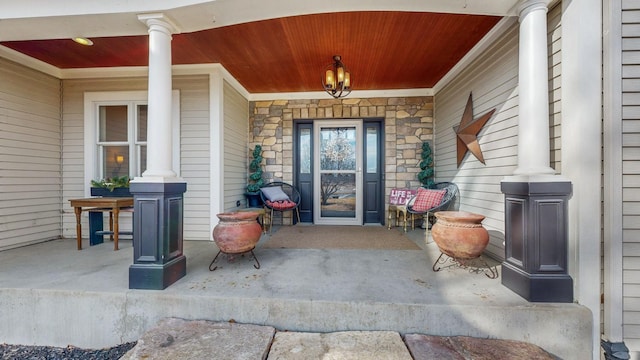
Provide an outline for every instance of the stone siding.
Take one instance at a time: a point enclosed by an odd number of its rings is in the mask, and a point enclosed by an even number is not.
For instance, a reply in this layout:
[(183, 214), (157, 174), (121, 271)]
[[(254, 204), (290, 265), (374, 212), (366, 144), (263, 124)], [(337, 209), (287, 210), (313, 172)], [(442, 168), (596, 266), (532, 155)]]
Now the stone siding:
[(387, 201), (391, 189), (398, 187), (417, 188), (420, 184), (417, 178), (422, 141), (433, 141), (433, 96), (392, 98), (355, 98), (316, 100), (290, 100), (256, 101), (250, 102), (249, 137), (250, 148), (257, 144), (263, 145), (264, 168), (265, 182), (277, 180), (293, 183), (293, 125), (295, 120), (324, 119), (351, 119), (384, 118), (385, 159), (384, 166), (386, 172), (385, 197)]

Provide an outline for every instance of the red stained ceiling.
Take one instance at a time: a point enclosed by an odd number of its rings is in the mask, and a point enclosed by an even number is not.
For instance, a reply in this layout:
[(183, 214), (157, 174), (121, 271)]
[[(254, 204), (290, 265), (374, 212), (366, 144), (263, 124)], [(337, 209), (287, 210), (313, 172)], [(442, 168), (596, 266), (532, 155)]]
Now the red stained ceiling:
[[(322, 91), (321, 78), (324, 69), (331, 61), (333, 55), (341, 55), (344, 63), (350, 71), (353, 90), (431, 88), (502, 18), (493, 16), (406, 12), (348, 12), (298, 16), (261, 21), (174, 35), (172, 43), (172, 64), (220, 63), (251, 93)], [(146, 66), (148, 62), (148, 36), (143, 36), (93, 38), (94, 45), (89, 47), (79, 45), (68, 39), (2, 42), (3, 45), (62, 69), (127, 66)]]

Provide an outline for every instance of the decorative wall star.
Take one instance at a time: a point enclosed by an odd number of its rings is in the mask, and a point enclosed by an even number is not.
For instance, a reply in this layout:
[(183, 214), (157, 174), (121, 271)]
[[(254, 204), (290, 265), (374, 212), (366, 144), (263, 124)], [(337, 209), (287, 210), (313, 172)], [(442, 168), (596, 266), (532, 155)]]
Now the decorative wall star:
[(459, 125), (453, 127), (454, 130), (457, 136), (457, 166), (459, 167), (468, 150), (482, 163), (485, 164), (483, 156), (477, 139), (477, 135), (485, 124), (491, 117), (495, 111), (495, 108), (477, 119), (473, 119), (473, 115), (472, 94), (470, 93), (462, 118)]

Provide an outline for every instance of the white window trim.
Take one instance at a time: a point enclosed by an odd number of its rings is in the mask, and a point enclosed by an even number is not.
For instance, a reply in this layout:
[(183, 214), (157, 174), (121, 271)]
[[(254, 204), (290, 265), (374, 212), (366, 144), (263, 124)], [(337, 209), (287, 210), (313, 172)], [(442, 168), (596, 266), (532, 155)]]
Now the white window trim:
[[(114, 91), (112, 92), (84, 92), (84, 190), (86, 198), (90, 196), (90, 184), (92, 179), (97, 179), (100, 173), (98, 158), (98, 148), (96, 143), (97, 135), (97, 103), (131, 101), (148, 101), (148, 91)], [(178, 90), (172, 90), (172, 162), (173, 170), (179, 178), (180, 175), (180, 95)]]

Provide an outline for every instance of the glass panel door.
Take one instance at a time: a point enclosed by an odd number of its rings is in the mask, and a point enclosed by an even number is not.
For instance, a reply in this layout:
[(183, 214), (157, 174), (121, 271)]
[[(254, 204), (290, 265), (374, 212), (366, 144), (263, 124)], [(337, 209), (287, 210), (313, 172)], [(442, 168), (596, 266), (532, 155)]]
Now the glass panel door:
[(314, 202), (314, 223), (318, 224), (345, 225), (362, 225), (362, 213), (361, 188), (362, 180), (361, 121), (342, 120), (342, 121), (316, 121), (314, 127), (316, 154), (319, 161), (315, 161)]

